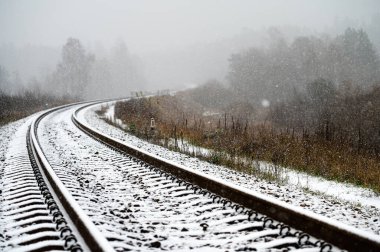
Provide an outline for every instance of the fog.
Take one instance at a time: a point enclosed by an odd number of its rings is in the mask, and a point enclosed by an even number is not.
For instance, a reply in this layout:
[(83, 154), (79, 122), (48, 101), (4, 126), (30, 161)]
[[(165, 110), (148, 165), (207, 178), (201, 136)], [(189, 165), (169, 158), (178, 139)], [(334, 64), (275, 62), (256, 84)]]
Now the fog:
[[(25, 0), (15, 1), (0, 0), (0, 65), (7, 76), (7, 81), (3, 81), (0, 87), (8, 92), (16, 92), (34, 85), (50, 92), (72, 92), (69, 84), (63, 84), (64, 81), (62, 51), (69, 38), (75, 38), (81, 43), (78, 50), (85, 49), (84, 55), (91, 63), (84, 78), (92, 88), (81, 90), (86, 98), (94, 98), (114, 96), (128, 96), (130, 91), (168, 89), (177, 90), (202, 84), (211, 79), (217, 79), (223, 83), (227, 83), (230, 55), (255, 47), (268, 47), (273, 41), (273, 34), (279, 34), (289, 45), (297, 36), (336, 36), (343, 33), (347, 27), (365, 29), (377, 51), (380, 47), (380, 29), (378, 29), (380, 4), (378, 0), (304, 1), (299, 0), (281, 1), (233, 1), (217, 0), (111, 1), (59, 1), (43, 0), (29, 1)], [(60, 83), (68, 87), (60, 88), (55, 87)]]

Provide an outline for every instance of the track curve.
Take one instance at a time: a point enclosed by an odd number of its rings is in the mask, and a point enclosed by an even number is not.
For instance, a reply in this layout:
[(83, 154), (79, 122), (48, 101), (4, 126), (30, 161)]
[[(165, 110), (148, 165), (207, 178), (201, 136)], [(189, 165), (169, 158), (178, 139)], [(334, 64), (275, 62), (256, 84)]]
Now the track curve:
[(106, 135), (89, 125), (78, 117), (79, 112), (90, 105), (75, 110), (75, 112), (72, 117), (74, 124), (88, 134), (109, 146), (145, 162), (182, 180), (196, 185), (198, 190), (207, 190), (236, 203), (240, 206), (247, 208), (268, 216), (278, 221), (283, 222), (292, 227), (302, 230), (307, 233), (325, 240), (339, 247), (353, 251), (380, 251), (380, 241), (378, 236), (370, 234), (335, 221), (302, 209), (248, 190), (243, 188), (209, 176), (170, 161), (166, 160), (114, 138)]
[(3, 189), (0, 194), (6, 206), (3, 213), (8, 220), (4, 246), (0, 235), (0, 249), (7, 251), (44, 251), (48, 250), (95, 251), (199, 250), (232, 251), (336, 251), (342, 249), (353, 251), (380, 251), (380, 243), (378, 236), (369, 234), (243, 188), (164, 159), (108, 136), (89, 125), (80, 114), (87, 108), (100, 103), (93, 102), (59, 107), (42, 113), (31, 121), (30, 127), (21, 129), (4, 173), (5, 181)]
[(40, 121), (49, 114), (60, 109), (65, 109), (68, 107), (64, 106), (47, 111), (34, 120), (30, 127), (29, 134), (29, 138), (27, 142), (30, 147), (30, 152), (29, 152), (32, 162), (39, 168), (35, 170), (36, 177), (39, 182), (40, 189), (45, 198), (45, 201), (51, 210), (53, 205), (55, 209), (51, 211), (57, 224), (62, 223), (62, 230), (65, 230), (64, 234), (66, 234), (65, 242), (66, 244), (72, 240), (74, 243), (75, 248), (83, 247), (83, 250), (98, 251), (111, 251), (113, 250), (104, 237), (80, 207), (67, 189), (60, 180), (47, 160), (38, 140), (37, 133), (37, 129)]

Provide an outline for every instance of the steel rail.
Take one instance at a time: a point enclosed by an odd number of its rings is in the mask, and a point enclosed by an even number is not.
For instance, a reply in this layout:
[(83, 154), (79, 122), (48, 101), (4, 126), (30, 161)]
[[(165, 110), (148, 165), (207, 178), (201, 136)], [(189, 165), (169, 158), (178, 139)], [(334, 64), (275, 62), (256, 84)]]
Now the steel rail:
[(352, 251), (380, 251), (380, 236), (364, 231), (358, 229), (328, 218), (316, 214), (306, 210), (281, 201), (227, 182), (157, 156), (148, 152), (128, 144), (117, 139), (106, 135), (91, 126), (87, 123), (79, 120), (78, 113), (86, 107), (100, 105), (98, 103), (84, 106), (76, 110), (72, 116), (72, 120), (76, 126), (87, 134), (105, 144), (120, 151), (128, 154), (174, 175), (175, 176), (228, 199), (234, 202), (284, 223), (290, 226), (303, 231), (317, 238), (322, 239), (340, 248)]
[(79, 105), (77, 104), (66, 105), (51, 109), (38, 116), (32, 123), (30, 128), (29, 139), (33, 155), (37, 164), (50, 191), (61, 212), (62, 212), (79, 243), (84, 251), (114, 251), (110, 244), (80, 207), (67, 189), (60, 180), (47, 160), (40, 145), (37, 134), (37, 129), (40, 121), (49, 114), (74, 105)]

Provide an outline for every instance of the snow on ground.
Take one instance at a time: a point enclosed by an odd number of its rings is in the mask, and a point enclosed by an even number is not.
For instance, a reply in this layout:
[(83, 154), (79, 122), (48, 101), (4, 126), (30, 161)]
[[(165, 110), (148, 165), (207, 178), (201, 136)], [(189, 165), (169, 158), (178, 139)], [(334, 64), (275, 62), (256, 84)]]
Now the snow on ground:
[(3, 185), (4, 169), (6, 165), (6, 158), (13, 154), (8, 153), (10, 145), (15, 136), (15, 133), (23, 126), (30, 122), (32, 116), (19, 120), (15, 122), (9, 123), (0, 127), (0, 249), (1, 251), (4, 244), (6, 238), (1, 234), (5, 234), (3, 229), (6, 225), (6, 221), (3, 214), (3, 200), (2, 196), (3, 190)]
[[(300, 188), (303, 188), (312, 192), (327, 195), (356, 204), (367, 206), (374, 206), (380, 209), (380, 196), (371, 190), (346, 183), (342, 183), (315, 176), (302, 172), (272, 164), (265, 161), (255, 161), (252, 165), (262, 172), (273, 174), (277, 174), (279, 181), (283, 181), (287, 184), (296, 186)], [(180, 151), (186, 153), (194, 153), (194, 157), (199, 155), (206, 156), (211, 155), (212, 151), (204, 148), (192, 145), (186, 141), (178, 141), (177, 146)], [(168, 144), (174, 146), (174, 139), (173, 142)], [(124, 128), (125, 128), (125, 125), (119, 125)]]
[[(331, 181), (283, 168), (281, 170), (283, 176), (287, 177), (287, 184), (282, 184), (263, 180), (251, 175), (244, 174), (234, 171), (222, 166), (217, 166), (183, 154), (169, 150), (160, 146), (154, 145), (140, 139), (124, 132), (116, 127), (109, 125), (93, 112), (98, 108), (89, 107), (84, 115), (86, 120), (93, 126), (111, 136), (127, 142), (137, 147), (150, 152), (156, 155), (189, 167), (194, 169), (238, 185), (275, 198), (296, 206), (299, 206), (326, 217), (334, 219), (363, 230), (370, 231), (376, 234), (380, 235), (380, 197), (375, 195), (372, 191), (351, 185)], [(263, 162), (258, 162), (260, 169), (273, 169), (270, 164)], [(112, 113), (112, 105), (109, 112)]]
[[(374, 206), (380, 209), (380, 196), (371, 190), (346, 183), (341, 183), (310, 175), (306, 173), (279, 166), (263, 161), (256, 161), (253, 165), (260, 171), (270, 172), (274, 173), (276, 171), (278, 172), (280, 181), (284, 181), (288, 184), (297, 186), (308, 190), (312, 192), (319, 193), (335, 197), (339, 199), (366, 206)], [(201, 147), (195, 146), (184, 140), (184, 141), (177, 141), (177, 148), (183, 152), (188, 153), (195, 153), (194, 156), (201, 155), (205, 156), (210, 155), (211, 151)], [(109, 108), (105, 114), (106, 118), (110, 119), (116, 123), (120, 127), (124, 128), (127, 126), (121, 122), (121, 120), (114, 117), (114, 106), (112, 102), (108, 104)], [(174, 146), (174, 139), (170, 144)]]
[(114, 113), (115, 115), (115, 109), (114, 102), (113, 102), (106, 103), (106, 105), (107, 109), (103, 116), (103, 118), (109, 121), (111, 121), (118, 125), (120, 127), (124, 129), (127, 128), (127, 125), (123, 124), (122, 120), (115, 118)]
[(2, 194), (2, 186), (3, 170), (5, 163), (6, 156), (9, 144), (11, 141), (15, 133), (21, 125), (23, 125), (27, 120), (28, 122), (28, 118), (24, 118), (15, 122), (9, 123), (0, 127), (0, 198)]
[[(40, 122), (38, 133), (40, 143), (45, 154), (52, 167), (73, 195), (82, 209), (87, 213), (103, 234), (110, 240), (110, 244), (118, 251), (130, 250), (135, 251), (167, 250), (176, 251), (233, 251), (254, 245), (249, 239), (253, 237), (250, 230), (243, 230), (249, 222), (247, 216), (229, 207), (225, 208), (222, 203), (213, 204), (210, 197), (199, 194), (188, 193), (186, 187), (180, 186), (172, 181), (147, 170), (124, 155), (110, 149), (88, 136), (75, 126), (71, 120), (73, 108), (65, 111), (58, 111), (49, 115)], [(232, 219), (238, 219), (244, 221), (230, 225)], [(202, 224), (208, 224), (207, 230), (203, 229)], [(218, 232), (227, 229), (231, 232)]]
[[(304, 172), (293, 170), (288, 168), (280, 167), (279, 169), (280, 171), (281, 181), (286, 181), (287, 184), (293, 185), (307, 190), (312, 192), (330, 196), (334, 197), (338, 199), (365, 206), (374, 207), (380, 209), (380, 196), (371, 190), (346, 183), (342, 183), (325, 179), (321, 177), (313, 176)], [(258, 164), (260, 170), (274, 170), (274, 165), (263, 161), (259, 161)]]

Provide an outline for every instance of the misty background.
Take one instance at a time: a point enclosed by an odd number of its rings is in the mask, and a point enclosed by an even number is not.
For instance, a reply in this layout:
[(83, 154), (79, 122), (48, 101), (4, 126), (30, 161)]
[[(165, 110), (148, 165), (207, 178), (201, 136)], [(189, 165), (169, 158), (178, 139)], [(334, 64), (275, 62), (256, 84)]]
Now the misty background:
[[(282, 94), (293, 93), (295, 88), (302, 90), (307, 83), (321, 77), (327, 78), (337, 85), (348, 79), (358, 86), (370, 86), (379, 80), (378, 55), (380, 48), (380, 2), (375, 0), (305, 1), (296, 0), (284, 1), (228, 1), (224, 0), (190, 1), (175, 0), (145, 1), (51, 1), (46, 0), (28, 1), (24, 0), (16, 1), (0, 0), (0, 90), (8, 95), (28, 91), (90, 99), (96, 98), (129, 96), (131, 91), (158, 90), (166, 89), (177, 90), (198, 86), (215, 79), (223, 86), (230, 86), (250, 98), (260, 96), (259, 100), (280, 101)], [(349, 59), (359, 58), (357, 55), (345, 55), (351, 50), (343, 45), (348, 38), (352, 40), (352, 46), (358, 41), (365, 41), (367, 50), (358, 65), (369, 65), (359, 70), (340, 72), (353, 64)], [(274, 73), (261, 71), (254, 79), (236, 71), (243, 69), (241, 64), (247, 59), (248, 65), (254, 67), (249, 60), (260, 57), (258, 68), (272, 69), (276, 75), (269, 83), (265, 80)], [(313, 54), (309, 69), (305, 64), (309, 53)], [(251, 83), (258, 83), (256, 89), (244, 91)], [(278, 83), (286, 83), (279, 90)], [(339, 56), (327, 58), (337, 52)], [(280, 64), (274, 69), (273, 62)]]

